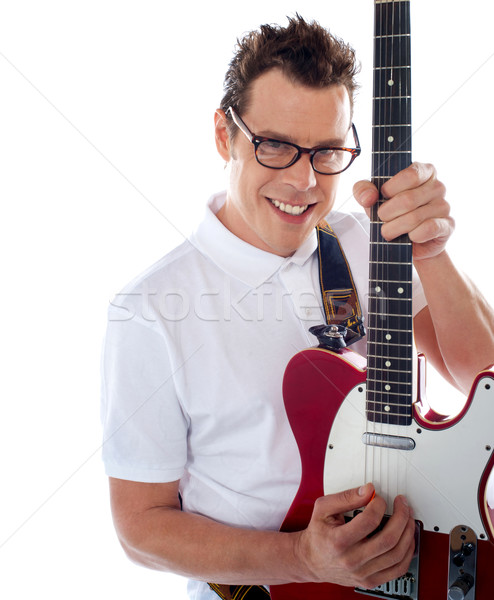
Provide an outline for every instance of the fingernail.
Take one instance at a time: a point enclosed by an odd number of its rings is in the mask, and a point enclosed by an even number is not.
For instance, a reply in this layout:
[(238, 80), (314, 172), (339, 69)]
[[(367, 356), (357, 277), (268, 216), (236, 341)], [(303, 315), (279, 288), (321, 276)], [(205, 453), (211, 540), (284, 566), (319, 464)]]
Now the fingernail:
[(372, 203), (374, 199), (374, 193), (371, 191), (366, 191), (368, 192), (363, 192), (360, 196), (359, 200), (362, 205), (368, 205)]
[(369, 483), (367, 483), (359, 488), (358, 490), (358, 494), (359, 496), (363, 496), (367, 494), (368, 490)]

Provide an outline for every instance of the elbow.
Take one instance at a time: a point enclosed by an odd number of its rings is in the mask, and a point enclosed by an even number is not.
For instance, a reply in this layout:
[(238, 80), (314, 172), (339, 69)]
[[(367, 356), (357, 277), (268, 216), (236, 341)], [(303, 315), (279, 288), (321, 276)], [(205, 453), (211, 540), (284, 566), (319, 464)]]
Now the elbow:
[(150, 538), (143, 534), (145, 532), (126, 531), (117, 526), (116, 528), (118, 540), (127, 558), (133, 563), (139, 566), (155, 570), (163, 571), (167, 572), (171, 571), (165, 556), (153, 549), (153, 544)]

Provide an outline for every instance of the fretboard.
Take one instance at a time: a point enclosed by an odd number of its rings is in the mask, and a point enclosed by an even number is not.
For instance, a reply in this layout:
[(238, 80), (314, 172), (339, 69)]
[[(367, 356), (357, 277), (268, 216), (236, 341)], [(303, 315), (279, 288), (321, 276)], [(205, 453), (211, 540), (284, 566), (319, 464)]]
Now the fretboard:
[[(367, 347), (368, 357), (367, 380), (367, 417), (372, 422), (408, 425), (411, 421), (413, 397), (412, 382), (413, 350), (412, 331), (412, 247), (407, 235), (387, 243), (381, 235), (381, 223), (377, 215), (379, 206), (385, 201), (381, 198), (371, 213), (369, 307), (367, 330), (368, 338)], [(410, 0), (397, 0), (387, 1), (375, 0), (374, 77), (373, 102), (372, 181), (379, 189), (388, 179), (411, 163), (411, 84), (410, 61)]]

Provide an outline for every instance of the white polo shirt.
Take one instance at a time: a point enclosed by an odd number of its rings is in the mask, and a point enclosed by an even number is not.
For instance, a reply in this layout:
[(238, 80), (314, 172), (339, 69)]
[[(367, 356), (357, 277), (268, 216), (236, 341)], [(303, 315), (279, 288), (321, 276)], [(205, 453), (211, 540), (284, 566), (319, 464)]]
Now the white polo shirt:
[[(321, 306), (315, 231), (292, 257), (284, 258), (255, 248), (235, 236), (214, 217), (226, 198), (224, 192), (211, 198), (203, 221), (191, 237), (129, 285), (111, 302), (103, 362), (103, 403), (104, 438), (103, 457), (109, 477), (145, 482), (167, 482), (179, 480), (184, 510), (206, 515), (220, 522), (251, 528), (278, 530), (298, 488), (301, 472), (298, 450), (283, 407), (282, 380), (286, 364), (297, 351), (317, 344), (308, 327), (325, 322)], [(337, 234), (349, 262), (366, 317), (368, 277), (368, 224), (365, 215), (331, 212), (328, 220)], [(427, 304), (417, 277), (414, 284), (414, 315)], [(365, 338), (352, 347), (365, 356)]]

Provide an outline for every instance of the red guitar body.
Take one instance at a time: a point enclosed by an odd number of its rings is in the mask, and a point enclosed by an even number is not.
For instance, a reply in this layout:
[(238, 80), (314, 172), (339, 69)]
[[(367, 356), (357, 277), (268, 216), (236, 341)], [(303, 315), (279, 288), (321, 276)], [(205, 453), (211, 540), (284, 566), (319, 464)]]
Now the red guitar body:
[[(419, 555), (419, 575), (414, 594), (391, 592), (362, 592), (376, 597), (428, 600), (447, 600), (450, 554), (450, 531), (454, 526), (465, 525), (473, 528), (478, 540), (475, 600), (492, 600), (494, 596), (494, 557), (493, 532), (494, 514), (485, 501), (487, 480), (494, 463), (494, 372), (479, 373), (462, 413), (451, 419), (436, 413), (419, 396), (414, 405), (414, 421), (407, 434), (417, 438), (417, 449), (407, 453), (406, 462), (412, 464), (410, 471), (427, 470), (427, 465), (436, 465), (429, 474), (411, 475), (424, 478), (416, 483), (421, 489), (406, 493), (421, 528)], [(338, 353), (320, 348), (311, 348), (294, 356), (286, 369), (283, 388), (287, 414), (299, 447), (302, 464), (302, 475), (300, 487), (282, 526), (282, 531), (297, 531), (305, 528), (310, 521), (314, 502), (318, 497), (362, 484), (365, 479), (356, 479), (364, 465), (355, 465), (358, 460), (350, 449), (344, 453), (349, 455), (346, 465), (340, 453), (335, 464), (328, 467), (339, 440), (345, 440), (343, 444), (362, 446), (361, 435), (368, 425), (364, 418), (354, 431), (348, 429), (345, 414), (360, 412), (353, 398), (365, 395), (366, 379), (365, 359), (348, 349)], [(308, 584), (271, 585), (272, 600), (347, 600), (363, 598), (361, 591), (332, 584)], [(448, 484), (459, 493), (450, 498), (453, 507), (449, 519), (454, 520), (458, 509), (459, 522), (440, 521), (442, 514), (449, 511)], [(442, 436), (438, 447), (431, 447), (430, 453), (421, 441), (428, 437)], [(472, 478), (476, 478), (476, 484), (464, 493), (463, 486), (471, 486)], [(343, 426), (345, 430), (342, 436), (335, 430)], [(426, 499), (426, 506), (420, 506), (422, 494)], [(471, 505), (458, 507), (458, 501)], [(474, 597), (470, 591), (465, 600)], [(379, 482), (374, 481), (380, 494)], [(418, 462), (413, 465), (416, 452)], [(420, 463), (420, 454), (426, 459)], [(430, 495), (437, 492), (436, 500)], [(434, 483), (427, 489), (429, 480)]]

